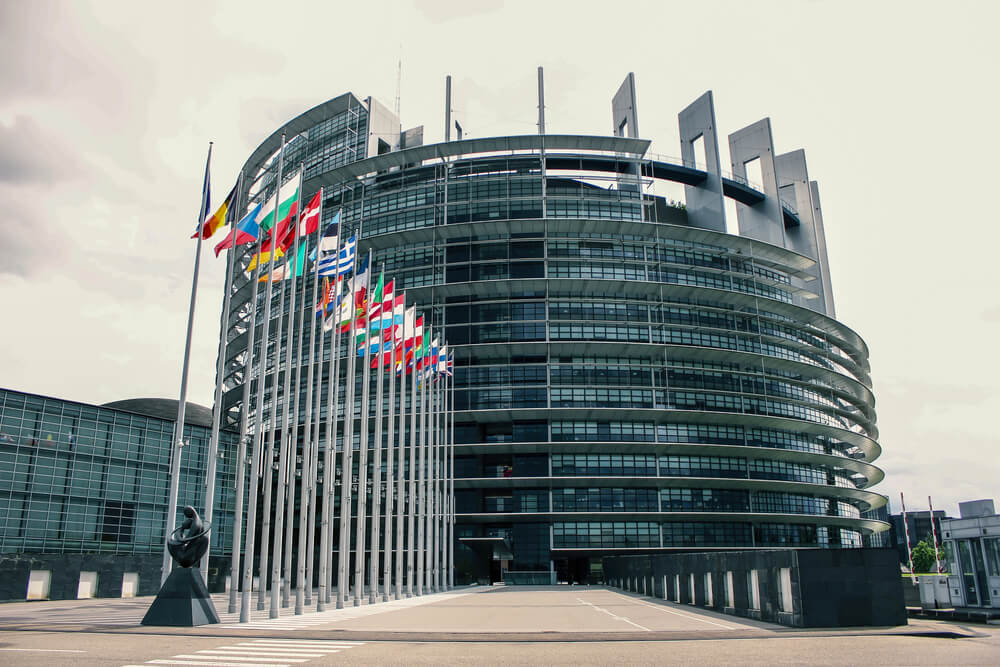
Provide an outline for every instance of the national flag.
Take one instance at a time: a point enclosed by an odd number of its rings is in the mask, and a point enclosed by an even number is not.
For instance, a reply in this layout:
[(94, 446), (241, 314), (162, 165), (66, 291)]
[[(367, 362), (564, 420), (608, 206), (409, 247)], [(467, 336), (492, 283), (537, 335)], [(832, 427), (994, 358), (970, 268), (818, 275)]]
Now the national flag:
[(318, 255), (321, 260), (337, 253), (339, 249), (339, 227), (340, 211), (338, 211), (325, 229), (320, 239), (317, 253), (317, 249), (313, 249), (310, 255), (310, 261), (316, 261)]
[(453, 375), (454, 363), (454, 352), (450, 352), (447, 358), (447, 361), (445, 374), (450, 377)]
[(233, 230), (225, 239), (215, 246), (215, 255), (218, 256), (222, 250), (236, 246), (256, 242), (260, 233), (259, 220), (262, 204), (258, 203), (248, 214), (233, 227)]
[(447, 366), (448, 349), (447, 344), (440, 349), (437, 365), (437, 375), (442, 376), (446, 374)]
[[(298, 186), (299, 174), (297, 173), (290, 179), (296, 183), (295, 190), (289, 195), (285, 196), (277, 207), (277, 222), (282, 222), (287, 220), (290, 215), (294, 215), (293, 207), (297, 204), (299, 195), (298, 190)], [(269, 232), (275, 225), (275, 198), (273, 195), (267, 202), (263, 209), (260, 221), (260, 228), (265, 232)]]
[(408, 370), (414, 366), (414, 362), (422, 356), (423, 330), (423, 316), (421, 315), (415, 319), (413, 327), (409, 330), (413, 332), (412, 336), (405, 341), (404, 340), (405, 358), (406, 363)]
[[(275, 268), (272, 273), (272, 281), (278, 281), (297, 277), (303, 274), (305, 264), (306, 248), (306, 244), (300, 244), (298, 253), (294, 262), (287, 261), (281, 266)], [(267, 275), (260, 277), (259, 282), (264, 282), (268, 279)], [(293, 266), (289, 267), (290, 263)]]
[(203, 182), (203, 189), (202, 193), (203, 209), (199, 218), (200, 222), (196, 228), (195, 234), (190, 238), (197, 238), (203, 227), (203, 223), (208, 219), (211, 208), (210, 203), (210, 166), (212, 146), (210, 142), (208, 156), (206, 160), (205, 172)]
[[(381, 322), (379, 314), (381, 310), (384, 293), (384, 274), (380, 272), (376, 285), (369, 293), (363, 306), (366, 312), (364, 319), (359, 316), (358, 325), (356, 329), (356, 340), (359, 346), (358, 352), (359, 356), (364, 356), (365, 341), (367, 340), (370, 354), (377, 355), (379, 348), (380, 336), (368, 336), (368, 325), (377, 332)], [(373, 344), (370, 340), (375, 339)]]
[[(391, 314), (394, 286), (394, 280), (389, 280), (384, 286), (381, 298), (372, 302), (369, 314), (370, 327), (372, 331), (382, 330), (386, 326), (391, 325)], [(383, 324), (383, 319), (387, 317), (390, 321)]]
[[(191, 238), (197, 238), (200, 230), (203, 240), (211, 237), (225, 222), (228, 210), (236, 195), (237, 187), (235, 184), (232, 189), (223, 202), (213, 215), (206, 218), (200, 228)], [(209, 208), (206, 204), (206, 213)]]
[[(260, 250), (262, 251), (252, 257), (250, 262), (247, 267), (246, 271), (249, 272), (254, 270), (258, 264), (264, 265), (270, 262), (271, 253), (270, 250)], [(282, 258), (285, 254), (283, 249), (279, 247), (275, 254), (275, 260)]]
[(319, 261), (319, 274), (323, 276), (345, 275), (353, 270), (353, 265), (355, 257), (356, 245), (356, 238), (352, 236), (339, 251), (336, 255), (329, 255), (325, 257), (321, 257)]
[(354, 334), (357, 342), (359, 343), (364, 340), (364, 336), (367, 324), (367, 312), (368, 296), (370, 289), (370, 275), (369, 258), (367, 255), (359, 267), (356, 275), (354, 300), (355, 308), (354, 322), (355, 330)]
[(302, 212), (299, 221), (299, 235), (304, 236), (314, 233), (319, 229), (319, 218), (323, 191), (322, 187), (314, 196)]
[(319, 317), (325, 315), (328, 309), (330, 302), (330, 282), (328, 278), (324, 276), (321, 292), (319, 296), (319, 300), (315, 308), (316, 316)]

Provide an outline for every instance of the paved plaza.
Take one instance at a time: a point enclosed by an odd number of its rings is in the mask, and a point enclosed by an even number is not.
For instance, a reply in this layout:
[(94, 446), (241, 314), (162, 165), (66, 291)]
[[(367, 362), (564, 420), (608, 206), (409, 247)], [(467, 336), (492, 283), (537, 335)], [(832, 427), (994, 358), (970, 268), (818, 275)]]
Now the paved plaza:
[(223, 623), (195, 628), (147, 628), (138, 624), (152, 599), (58, 601), (0, 604), (0, 665), (203, 665), (207, 667), (241, 667), (269, 665), (302, 666), (369, 664), (697, 664), (779, 664), (1000, 665), (1000, 628), (922, 621), (903, 627), (828, 631), (796, 630), (599, 587), (471, 587), (469, 588), (397, 601), (294, 616), (287, 608), (277, 620), (257, 611), (249, 624), (238, 624), (238, 617), (226, 612), (228, 597), (220, 595), (213, 597)]

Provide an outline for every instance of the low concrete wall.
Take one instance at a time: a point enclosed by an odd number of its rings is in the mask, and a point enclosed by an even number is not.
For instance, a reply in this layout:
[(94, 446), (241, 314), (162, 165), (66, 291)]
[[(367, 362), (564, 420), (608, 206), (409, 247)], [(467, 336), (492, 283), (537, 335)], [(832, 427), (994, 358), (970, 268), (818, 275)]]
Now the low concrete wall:
[[(105, 598), (120, 598), (122, 594), (123, 577), (126, 572), (134, 572), (138, 574), (137, 596), (154, 595), (159, 591), (162, 563), (162, 554), (33, 554), (24, 553), (0, 556), (0, 601), (22, 601), (26, 599), (29, 577), (31, 570), (45, 570), (51, 573), (48, 600), (77, 599), (81, 571), (97, 572), (97, 587), (94, 597)], [(211, 557), (207, 584), (211, 593), (225, 590), (225, 579), (229, 570), (229, 558)]]
[[(633, 592), (708, 608), (725, 613), (796, 627), (894, 626), (907, 624), (895, 549), (804, 549), (689, 553), (634, 556), (610, 556), (603, 559), (604, 578), (606, 582)], [(781, 570), (788, 568), (785, 594), (790, 597), (781, 608)], [(752, 577), (756, 577), (757, 605), (752, 604)], [(727, 602), (727, 589), (731, 572), (733, 596)], [(711, 601), (705, 576), (711, 581)]]

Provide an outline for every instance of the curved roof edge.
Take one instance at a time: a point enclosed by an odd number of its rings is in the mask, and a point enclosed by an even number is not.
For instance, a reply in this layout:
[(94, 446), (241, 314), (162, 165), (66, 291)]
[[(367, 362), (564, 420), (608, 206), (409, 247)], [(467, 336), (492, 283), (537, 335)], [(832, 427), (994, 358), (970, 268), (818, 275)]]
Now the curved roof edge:
[[(179, 401), (175, 399), (157, 398), (135, 398), (114, 401), (102, 404), (101, 407), (116, 409), (175, 422), (176, 421)], [(185, 409), (185, 424), (209, 428), (212, 427), (213, 418), (212, 409), (187, 401)]]

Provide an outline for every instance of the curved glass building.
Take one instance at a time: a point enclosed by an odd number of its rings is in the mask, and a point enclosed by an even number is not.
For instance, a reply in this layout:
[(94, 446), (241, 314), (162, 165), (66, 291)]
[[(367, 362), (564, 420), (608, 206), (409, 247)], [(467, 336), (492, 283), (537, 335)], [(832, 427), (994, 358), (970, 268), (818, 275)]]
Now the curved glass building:
[[(768, 119), (729, 135), (732, 173), (721, 171), (711, 92), (679, 112), (681, 159), (659, 157), (639, 135), (632, 75), (612, 100), (614, 133), (605, 137), (549, 134), (462, 139), (422, 146), (422, 128), (403, 131), (394, 115), (376, 101), (345, 94), (306, 112), (277, 129), (246, 162), (245, 202), (271, 193), (281, 133), (291, 137), (284, 163), (305, 165), (304, 198), (324, 187), (324, 221), (341, 209), (343, 230), (360, 232), (359, 244), (424, 310), (455, 352), (456, 580), (480, 579), (487, 570), (524, 580), (583, 580), (595, 558), (607, 553), (796, 547), (856, 547), (889, 526), (865, 516), (887, 500), (867, 489), (884, 476), (872, 463), (880, 455), (867, 348), (860, 336), (835, 318), (817, 185), (808, 175), (803, 151), (775, 155)], [(232, 290), (224, 406), (233, 424), (240, 417), (250, 283), (238, 272)]]

